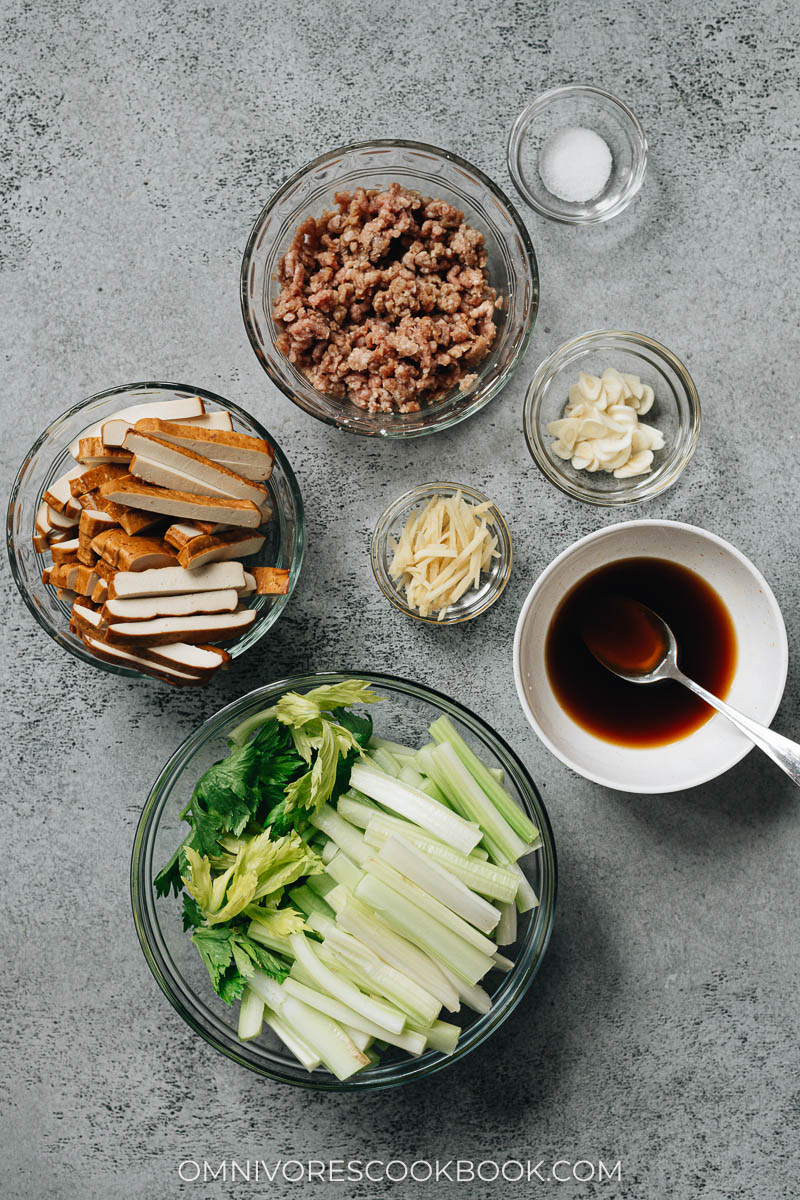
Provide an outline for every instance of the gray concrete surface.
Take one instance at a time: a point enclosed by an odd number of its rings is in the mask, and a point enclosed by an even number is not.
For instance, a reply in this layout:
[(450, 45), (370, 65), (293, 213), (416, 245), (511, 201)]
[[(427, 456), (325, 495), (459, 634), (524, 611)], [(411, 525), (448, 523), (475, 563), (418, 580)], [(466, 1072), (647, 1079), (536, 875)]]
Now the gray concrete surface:
[[(294, 464), (306, 498), (310, 549), (298, 593), (274, 635), (207, 692), (181, 694), (88, 672), (51, 645), (20, 602), (4, 563), (2, 967), (2, 1194), (10, 1200), (284, 1196), (453, 1196), (458, 1185), (180, 1183), (181, 1159), (502, 1158), (622, 1161), (622, 1183), (462, 1184), (462, 1195), (774, 1200), (798, 1195), (798, 808), (792, 785), (756, 753), (726, 777), (688, 794), (642, 799), (603, 791), (565, 770), (529, 732), (514, 697), (510, 651), (516, 614), (533, 579), (558, 551), (615, 515), (566, 501), (535, 472), (520, 434), (524, 383), (541, 358), (572, 334), (613, 324), (652, 333), (687, 359), (703, 398), (705, 422), (698, 454), (679, 486), (639, 513), (705, 524), (752, 556), (774, 588), (791, 634), (790, 680), (775, 725), (800, 737), (797, 453), (798, 299), (796, 280), (800, 23), (791, 0), (707, 5), (581, 0), (470, 4), (460, 0), (298, 4), (97, 3), (6, 0), (2, 12), (5, 83), (2, 142), (3, 470), (7, 484), (43, 425), (77, 399), (118, 382), (159, 377), (209, 386), (252, 410), (274, 433)], [(249, 1076), (198, 1040), (167, 1005), (140, 956), (128, 908), (128, 856), (138, 813), (159, 765), (198, 722), (236, 695), (285, 672), (342, 667), (391, 668), (461, 696), (515, 744), (540, 785), (555, 827), (561, 867), (560, 908), (551, 950), (534, 988), (499, 1036), (450, 1072), (409, 1090), (358, 1099), (308, 1095)], [(239, 260), (252, 220), (276, 184), (326, 147), (371, 136), (410, 136), (456, 149), (510, 189), (503, 151), (508, 126), (523, 103), (547, 86), (574, 79), (602, 84), (628, 98), (647, 130), (652, 155), (644, 191), (628, 212), (607, 227), (576, 231), (526, 215), (541, 265), (542, 309), (524, 367), (509, 389), (478, 417), (446, 435), (400, 447), (339, 436), (301, 413), (271, 387), (245, 341), (237, 294)], [(488, 488), (510, 520), (517, 563), (503, 602), (469, 628), (426, 630), (398, 618), (375, 589), (368, 563), (368, 533), (383, 505), (410, 482), (457, 476)]]

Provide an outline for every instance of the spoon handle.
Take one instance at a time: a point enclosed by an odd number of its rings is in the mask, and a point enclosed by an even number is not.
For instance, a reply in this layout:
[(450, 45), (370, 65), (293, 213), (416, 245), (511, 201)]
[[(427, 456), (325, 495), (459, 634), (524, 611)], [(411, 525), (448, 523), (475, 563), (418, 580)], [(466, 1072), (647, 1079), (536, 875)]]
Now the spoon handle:
[(792, 779), (794, 783), (800, 785), (800, 744), (755, 721), (736, 710), (676, 669), (673, 677), (686, 686), (722, 714), (780, 766), (783, 771)]

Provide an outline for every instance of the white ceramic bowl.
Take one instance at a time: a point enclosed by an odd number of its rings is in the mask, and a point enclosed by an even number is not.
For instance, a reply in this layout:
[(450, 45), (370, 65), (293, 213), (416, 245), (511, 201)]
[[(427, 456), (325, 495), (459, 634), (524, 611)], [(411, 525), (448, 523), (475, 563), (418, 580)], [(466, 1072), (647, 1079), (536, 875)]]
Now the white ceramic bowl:
[(550, 686), (545, 665), (545, 643), (550, 622), (562, 598), (582, 577), (610, 562), (632, 557), (657, 557), (674, 561), (698, 573), (717, 591), (727, 607), (735, 627), (738, 652), (734, 677), (726, 699), (731, 705), (767, 726), (771, 722), (782, 696), (787, 674), (788, 656), (786, 630), (777, 602), (764, 577), (738, 549), (703, 528), (659, 519), (620, 523), (597, 531), (573, 544), (547, 567), (528, 594), (518, 620), (514, 644), (514, 675), (520, 702), (528, 720), (541, 740), (562, 762), (586, 778), (617, 790), (639, 793), (665, 793), (693, 787), (722, 774), (747, 754), (753, 744), (718, 713), (692, 734), (664, 746), (640, 748), (624, 747), (598, 738), (580, 727), (560, 705)]

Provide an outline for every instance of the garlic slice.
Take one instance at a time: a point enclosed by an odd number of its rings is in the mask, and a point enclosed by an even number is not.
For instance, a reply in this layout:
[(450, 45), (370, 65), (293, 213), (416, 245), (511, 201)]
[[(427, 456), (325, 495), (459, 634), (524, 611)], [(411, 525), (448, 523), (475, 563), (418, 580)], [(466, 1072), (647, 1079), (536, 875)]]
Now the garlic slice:
[(655, 452), (664, 448), (665, 442), (662, 432), (655, 427), (639, 421), (639, 416), (651, 410), (655, 398), (653, 389), (637, 376), (607, 367), (600, 377), (580, 371), (577, 383), (571, 386), (563, 417), (548, 424), (547, 431), (556, 439), (550, 448), (555, 456), (571, 463), (575, 470), (602, 471), (623, 479), (647, 473), (651, 470)]

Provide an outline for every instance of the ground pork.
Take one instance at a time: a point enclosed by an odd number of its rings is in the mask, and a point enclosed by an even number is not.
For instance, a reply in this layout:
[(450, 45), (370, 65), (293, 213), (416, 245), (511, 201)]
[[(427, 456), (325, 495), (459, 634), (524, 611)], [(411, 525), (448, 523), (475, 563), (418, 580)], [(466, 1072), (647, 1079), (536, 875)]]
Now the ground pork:
[(414, 412), (457, 385), (464, 391), (476, 380), (476, 368), (489, 352), (497, 334), (494, 315), (501, 304), (489, 283), (483, 233), (465, 224), (463, 213), (443, 199), (432, 199), (393, 183), (385, 190), (360, 188), (334, 196), (338, 211), (304, 219), (277, 269), (281, 291), (274, 304), (274, 315), (281, 328), (276, 345), (317, 390), (372, 412)]

